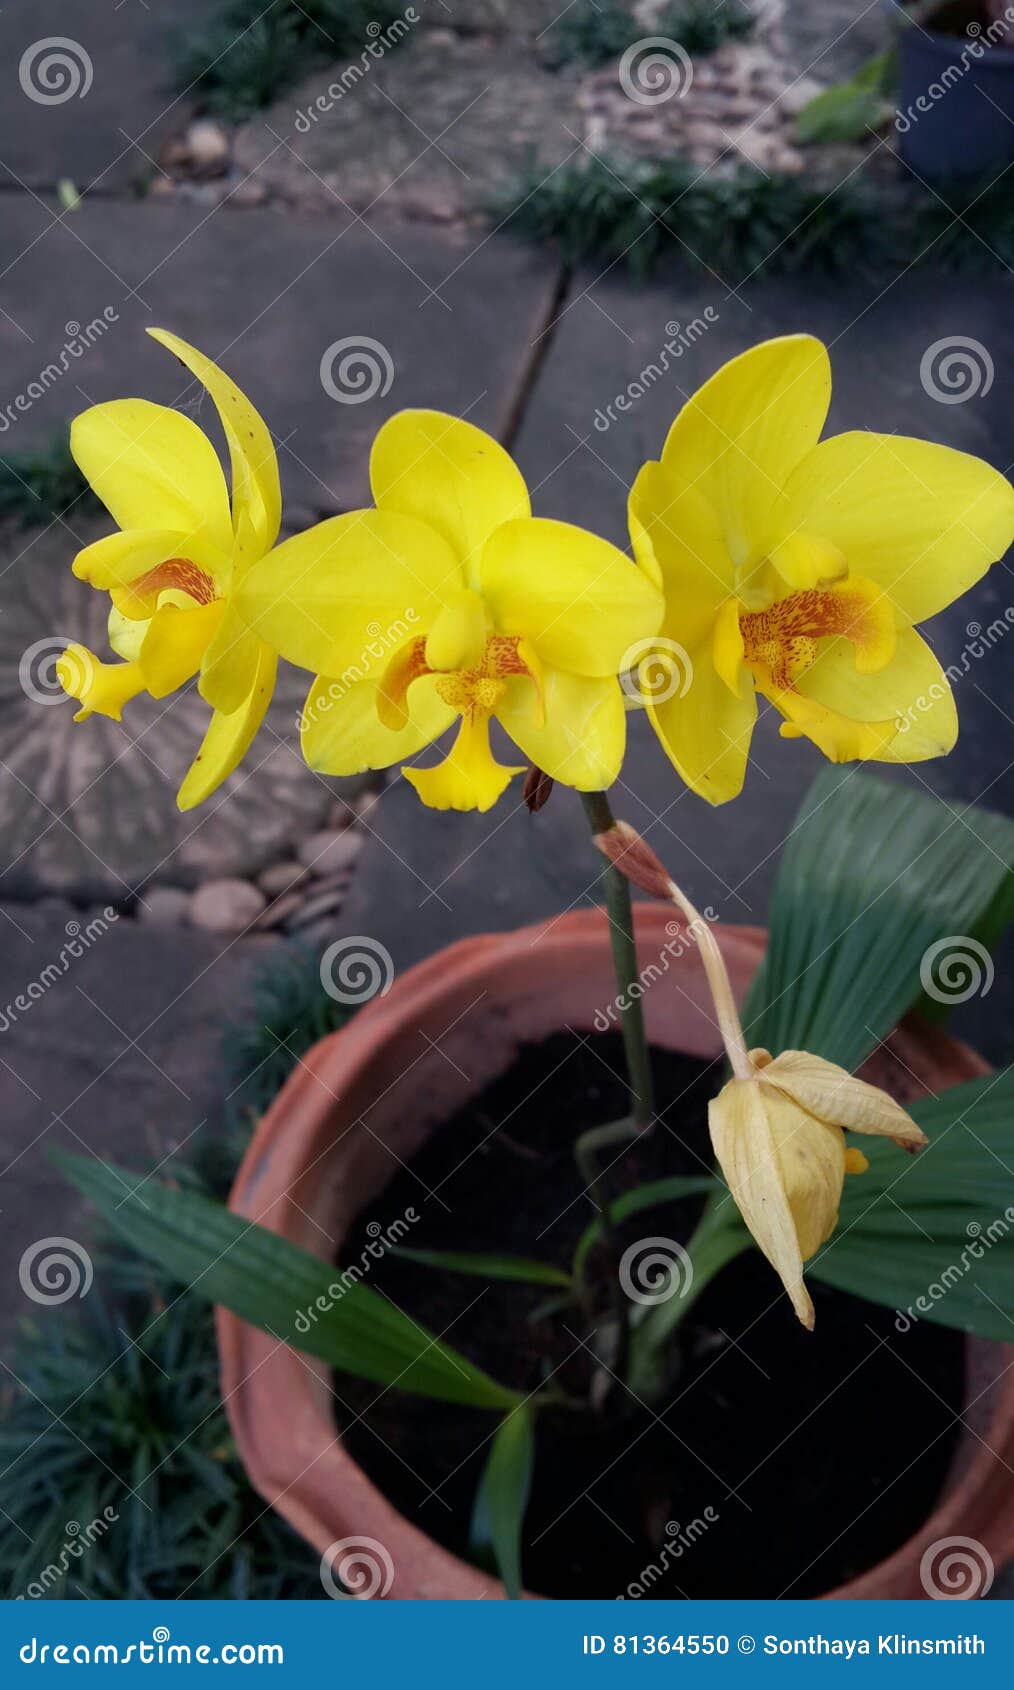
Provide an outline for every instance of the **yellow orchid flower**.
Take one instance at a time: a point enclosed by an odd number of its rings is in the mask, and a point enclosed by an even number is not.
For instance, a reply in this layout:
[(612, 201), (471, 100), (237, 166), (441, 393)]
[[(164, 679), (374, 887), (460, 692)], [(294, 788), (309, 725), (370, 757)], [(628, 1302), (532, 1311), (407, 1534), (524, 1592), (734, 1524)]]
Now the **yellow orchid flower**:
[(755, 1242), (780, 1277), (801, 1323), (812, 1330), (815, 1312), (803, 1279), (803, 1265), (835, 1231), (845, 1174), (863, 1172), (869, 1165), (860, 1151), (846, 1146), (845, 1131), (888, 1137), (906, 1151), (922, 1149), (927, 1141), (920, 1128), (886, 1092), (855, 1077), (839, 1066), (804, 1051), (787, 1050), (774, 1057), (763, 1049), (748, 1050), (725, 961), (708, 923), (671, 878), (653, 851), (628, 823), (620, 822), (595, 840), (601, 850), (640, 888), (675, 905), (688, 920), (689, 934), (700, 950), (732, 1076), (708, 1108), (712, 1146), (732, 1196)]
[(974, 584), (1014, 539), (1014, 491), (1004, 477), (975, 457), (925, 441), (861, 431), (819, 441), (830, 399), (831, 377), (827, 349), (808, 335), (768, 340), (728, 363), (691, 398), (674, 421), (659, 461), (644, 464), (629, 495), (629, 517), (635, 557), (665, 594), (666, 612), (658, 644), (663, 668), (674, 644), (680, 647), (683, 685), (651, 689), (652, 657), (642, 667), (642, 692), (661, 743), (687, 785), (715, 804), (741, 791), (760, 691), (784, 715), (783, 736), (807, 735), (832, 761), (913, 762), (945, 753), (954, 745), (958, 723), (948, 679), (914, 625), (934, 615)]
[(198, 673), (200, 693), (214, 709), (208, 731), (177, 795), (182, 811), (205, 800), (237, 766), (256, 734), (272, 696), (277, 665), (275, 650), (248, 630), (235, 614), (236, 583), (255, 560), (269, 552), (278, 534), (281, 506), (277, 460), (266, 424), (230, 378), (203, 354), (167, 331), (150, 329), (152, 336), (176, 355), (206, 388), (220, 416), (231, 455), (232, 500), (213, 444), (189, 416), (139, 398), (96, 405), (75, 419), (70, 434), (75, 461), (121, 530), (81, 550), (72, 565), (76, 576), (110, 595), (109, 643), (123, 662), (105, 663), (79, 644), (69, 645), (56, 666), (64, 690), (81, 701), (76, 722), (98, 712), (119, 721), (124, 704), (143, 691), (164, 698)]
[(438, 809), (489, 809), (521, 769), (496, 762), (489, 743), (489, 721), (495, 717), (526, 758), (552, 778), (583, 791), (605, 788), (618, 774), (625, 745), (624, 699), (617, 677), (630, 646), (654, 634), (662, 616), (662, 595), (629, 558), (604, 541), (570, 524), (532, 517), (525, 480), (498, 442), (472, 424), (438, 412), (410, 409), (391, 418), (376, 435), (369, 468), (376, 507), (331, 519), (307, 536), (292, 538), (245, 574), (238, 602), (250, 625), (292, 663), (318, 671), (304, 710), (302, 744), (309, 766), (322, 773), (348, 775), (411, 759), (460, 718), (458, 734), (446, 759), (435, 767), (402, 769), (425, 804)]

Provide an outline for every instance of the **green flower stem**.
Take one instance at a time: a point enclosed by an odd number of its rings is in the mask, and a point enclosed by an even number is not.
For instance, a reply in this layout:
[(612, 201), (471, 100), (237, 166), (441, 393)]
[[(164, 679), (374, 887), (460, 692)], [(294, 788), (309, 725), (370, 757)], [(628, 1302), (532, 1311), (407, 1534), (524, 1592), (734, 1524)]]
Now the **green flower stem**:
[[(654, 1118), (653, 1084), (640, 995), (630, 993), (638, 977), (630, 887), (626, 878), (610, 861), (604, 871), (605, 904), (609, 924), (619, 1007), (631, 1098), (631, 1116), (635, 1131), (643, 1131), (651, 1125)], [(608, 832), (616, 823), (606, 792), (580, 794), (592, 835)]]
[(708, 1200), (697, 1227), (686, 1245), (686, 1251), (692, 1270), (692, 1279), (687, 1287), (687, 1272), (677, 1263), (674, 1269), (674, 1292), (664, 1301), (643, 1309), (643, 1317), (632, 1332), (630, 1350), (630, 1387), (636, 1394), (649, 1399), (665, 1385), (665, 1373), (662, 1355), (675, 1329), (682, 1321), (696, 1300), (722, 1268), (751, 1245), (752, 1241), (725, 1190)]

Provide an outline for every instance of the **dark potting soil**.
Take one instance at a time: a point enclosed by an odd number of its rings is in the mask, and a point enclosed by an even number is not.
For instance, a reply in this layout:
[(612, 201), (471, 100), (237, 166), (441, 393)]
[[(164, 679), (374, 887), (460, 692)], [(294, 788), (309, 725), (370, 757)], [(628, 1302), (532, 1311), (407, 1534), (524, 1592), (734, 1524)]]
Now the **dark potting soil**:
[[(636, 1596), (676, 1598), (815, 1596), (866, 1570), (900, 1546), (927, 1517), (939, 1494), (953, 1452), (964, 1379), (961, 1335), (922, 1323), (899, 1335), (893, 1311), (809, 1281), (817, 1312), (815, 1333), (802, 1330), (770, 1266), (752, 1249), (721, 1271), (690, 1309), (678, 1330), (673, 1376), (654, 1412), (615, 1389), (602, 1416), (549, 1410), (538, 1418), (535, 1473), (524, 1533), (523, 1573), (528, 1589), (557, 1598)], [(411, 1207), (419, 1217), (402, 1243), (411, 1248), (494, 1251), (539, 1258), (567, 1267), (592, 1214), (573, 1163), (576, 1134), (623, 1113), (622, 1054), (618, 1036), (584, 1040), (563, 1034), (523, 1051), (516, 1065), (431, 1138), (366, 1213), (342, 1253), (342, 1263), (358, 1262), (367, 1245)], [(486, 1412), (450, 1406), (338, 1376), (336, 1411), (352, 1455), (401, 1512), (450, 1549), (467, 1557), (471, 1512), (494, 1421)], [(528, 1392), (549, 1372), (572, 1393), (584, 1393), (593, 1367), (590, 1326), (573, 1308), (532, 1321), (552, 1288), (487, 1282), (387, 1255), (372, 1264), (369, 1283), (502, 1382)], [(716, 1066), (658, 1051), (653, 1055), (657, 1098), (669, 1101), (652, 1135), (628, 1148), (612, 1170), (618, 1189), (669, 1175), (711, 1171), (705, 1107), (721, 1076)], [(642, 1212), (623, 1228), (622, 1244), (652, 1237), (688, 1241), (703, 1199), (691, 1198)]]

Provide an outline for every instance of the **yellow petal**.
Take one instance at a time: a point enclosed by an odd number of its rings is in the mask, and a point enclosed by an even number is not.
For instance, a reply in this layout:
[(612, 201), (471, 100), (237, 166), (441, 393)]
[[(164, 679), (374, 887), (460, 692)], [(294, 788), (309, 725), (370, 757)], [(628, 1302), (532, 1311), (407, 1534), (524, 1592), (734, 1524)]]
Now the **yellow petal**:
[[(203, 534), (183, 534), (175, 531), (130, 529), (112, 534), (82, 549), (74, 559), (73, 574), (96, 589), (114, 592), (122, 612), (142, 620), (151, 615), (166, 584), (161, 575), (170, 559), (183, 587), (190, 573), (191, 596), (202, 600), (217, 594), (228, 577), (230, 562), (228, 553), (218, 551)], [(149, 586), (144, 579), (159, 571)]]
[(628, 653), (655, 633), (662, 616), (663, 602), (660, 592), (629, 558), (605, 541), (571, 524), (544, 519), (504, 523), (492, 534), (483, 552), (480, 573), (482, 594), (500, 632), (525, 637), (542, 663), (577, 675), (614, 676), (627, 666)]
[(237, 543), (237, 563), (244, 564), (268, 551), (277, 537), (280, 522), (281, 500), (277, 459), (270, 434), (259, 413), (228, 375), (202, 353), (168, 331), (152, 328), (147, 332), (176, 356), (206, 388), (218, 412), (230, 451), (233, 490), (232, 527)]
[(786, 533), (800, 527), (831, 543), (847, 558), (850, 571), (870, 578), (884, 588), (905, 620), (914, 624), (936, 614), (975, 583), (1014, 540), (1014, 490), (1005, 478), (976, 457), (936, 444), (903, 437), (856, 432), (823, 441), (799, 466), (787, 486)]
[(798, 692), (826, 709), (862, 722), (893, 722), (894, 732), (859, 752), (864, 756), (885, 762), (912, 763), (949, 753), (957, 738), (958, 724), (954, 698), (947, 677), (927, 642), (912, 628), (898, 630), (894, 656), (885, 668), (874, 675), (858, 675), (853, 664), (851, 647), (841, 638), (831, 643), (796, 682)]
[(733, 1199), (759, 1248), (780, 1277), (801, 1323), (811, 1330), (814, 1323), (813, 1307), (803, 1281), (802, 1256), (796, 1226), (783, 1179), (774, 1135), (756, 1081), (731, 1080), (708, 1106), (709, 1129), (714, 1150)]
[(734, 695), (715, 669), (710, 642), (687, 652), (688, 662), (673, 658), (668, 697), (647, 698), (647, 711), (663, 748), (684, 781), (697, 794), (716, 806), (736, 797), (742, 789), (757, 710), (756, 695), (752, 685), (743, 688), (744, 697)]
[(832, 763), (883, 759), (886, 748), (896, 735), (896, 723), (893, 718), (864, 722), (843, 715), (808, 697), (801, 690), (762, 688), (786, 719), (779, 730), (783, 738), (808, 737)]
[(827, 349), (812, 336), (792, 335), (763, 342), (726, 364), (689, 400), (673, 423), (662, 454), (662, 466), (679, 486), (696, 486), (717, 512), (727, 548), (737, 568), (746, 568), (755, 560), (780, 503), (781, 490), (796, 465), (815, 447), (826, 419), (832, 385)]
[(81, 706), (73, 719), (81, 723), (97, 712), (119, 722), (124, 704), (145, 690), (145, 679), (139, 662), (105, 663), (80, 644), (72, 643), (62, 653), (55, 666), (58, 680), (69, 696), (78, 699)]
[(490, 436), (472, 424), (445, 413), (426, 410), (406, 410), (393, 416), (378, 432), (371, 452), (370, 475), (375, 503), (384, 511), (399, 512), (425, 523), (439, 532), (463, 565), (470, 585), (475, 585), (482, 548), (491, 532), (503, 522), (530, 516), (530, 503), (524, 479), (508, 453)]
[(277, 668), (277, 658), (268, 646), (261, 646), (249, 692), (238, 709), (232, 713), (214, 712), (200, 749), (177, 794), (177, 803), (180, 810), (187, 811), (204, 801), (237, 767), (253, 740), (271, 701)]
[(341, 680), (379, 678), (396, 650), (409, 638), (427, 632), (446, 600), (464, 585), (460, 566), (447, 542), (431, 527), (396, 512), (363, 510), (332, 518), (286, 541), (248, 568), (235, 592), (236, 608), (245, 621), (282, 656), (296, 665)]
[(397, 731), (382, 725), (378, 715), (378, 683), (367, 679), (342, 681), (318, 675), (310, 687), (301, 719), (301, 745), (308, 767), (326, 775), (353, 775), (370, 769), (384, 769), (413, 756), (445, 732), (457, 713), (438, 696), (433, 677), (419, 679), (412, 687), (404, 723)]
[(919, 1149), (927, 1143), (925, 1135), (902, 1107), (884, 1091), (860, 1080), (839, 1066), (806, 1052), (792, 1050), (781, 1053), (763, 1069), (764, 1084), (775, 1086), (820, 1120), (847, 1130), (890, 1137), (900, 1144)]
[(202, 535), (226, 557), (232, 550), (232, 525), (224, 475), (211, 442), (188, 416), (142, 399), (122, 399), (92, 407), (73, 420), (70, 441), (76, 463), (121, 529), (169, 530), (183, 537)]
[(210, 604), (183, 609), (170, 605), (162, 606), (150, 620), (140, 651), (140, 664), (146, 690), (155, 698), (167, 697), (197, 672), (203, 656), (221, 621), (225, 608), (224, 601), (216, 600)]
[(767, 1084), (767, 1068), (758, 1086), (773, 1138), (779, 1174), (789, 1204), (803, 1261), (808, 1260), (832, 1233), (837, 1221), (845, 1168), (845, 1142), (841, 1127), (819, 1120), (776, 1087)]
[(454, 595), (440, 613), (429, 632), (425, 645), (425, 661), (430, 668), (447, 671), (471, 668), (481, 663), (489, 630), (485, 606), (480, 596), (470, 589)]
[(657, 462), (648, 462), (639, 470), (628, 499), (628, 520), (634, 554), (639, 564), (666, 595), (669, 617), (679, 616), (682, 642), (694, 644), (708, 637), (720, 604), (734, 591), (737, 572), (725, 541), (717, 508), (708, 501), (699, 485), (688, 485)]
[(506, 692), (496, 708), (496, 717), (527, 758), (553, 779), (583, 792), (607, 789), (618, 777), (625, 747), (626, 719), (622, 690), (616, 678), (592, 678), (573, 676), (547, 668), (542, 677), (544, 720), (540, 726), (538, 698), (534, 681), (514, 676), (507, 683)]
[(514, 775), (524, 772), (523, 768), (502, 766), (495, 761), (489, 746), (488, 719), (479, 714), (463, 717), (457, 738), (445, 761), (435, 767), (423, 769), (403, 767), (402, 772), (428, 807), (443, 810), (488, 810), (496, 803)]

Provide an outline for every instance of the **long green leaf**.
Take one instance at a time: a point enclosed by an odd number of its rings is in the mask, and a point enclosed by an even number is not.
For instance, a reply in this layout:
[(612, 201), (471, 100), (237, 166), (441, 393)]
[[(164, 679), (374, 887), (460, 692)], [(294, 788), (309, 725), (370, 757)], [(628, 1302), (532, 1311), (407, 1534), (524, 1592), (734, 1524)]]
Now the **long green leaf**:
[(571, 1284), (570, 1275), (555, 1265), (524, 1257), (495, 1253), (440, 1251), (413, 1249), (400, 1246), (390, 1246), (390, 1253), (425, 1265), (481, 1278), (566, 1287)]
[(911, 1111), (931, 1141), (922, 1152), (910, 1157), (888, 1142), (862, 1138), (869, 1171), (846, 1179), (837, 1230), (806, 1271), (830, 1284), (899, 1310), (902, 1322), (922, 1318), (989, 1338), (1014, 1341), (1014, 1068), (967, 1083), (913, 1105)]
[(1011, 867), (1014, 863), (1014, 822), (975, 807), (955, 807), (912, 789), (847, 768), (822, 774), (811, 789), (781, 859), (771, 904), (769, 949), (743, 1009), (751, 1043), (775, 1050), (804, 1048), (854, 1071), (920, 996), (922, 963), (932, 943), (948, 936), (973, 936), (1008, 906)]
[(300, 1350), (319, 1357), (337, 1369), (411, 1393), (489, 1409), (510, 1408), (520, 1400), (516, 1392), (503, 1387), (367, 1285), (342, 1281), (340, 1270), (204, 1196), (171, 1187), (90, 1158), (52, 1152), (53, 1160), (114, 1228), (138, 1251), (155, 1259), (196, 1292)]
[(522, 1593), (521, 1540), (523, 1523), (531, 1488), (535, 1449), (534, 1430), (535, 1415), (530, 1404), (524, 1404), (509, 1412), (495, 1435), (477, 1493), (472, 1526), (472, 1540), (476, 1549), (491, 1548), (509, 1599), (518, 1599)]
[[(623, 1193), (614, 1200), (611, 1206), (613, 1219), (618, 1224), (647, 1209), (688, 1196), (709, 1193), (719, 1188), (719, 1182), (715, 1177), (699, 1176), (673, 1176), (645, 1183)], [(575, 1281), (580, 1279), (590, 1250), (603, 1235), (602, 1220), (596, 1219), (586, 1228), (577, 1245), (573, 1260), (573, 1274)]]

